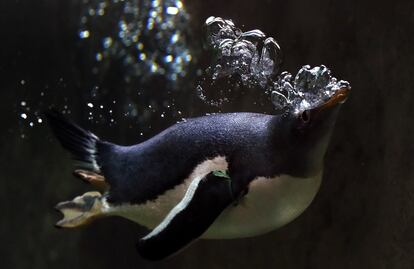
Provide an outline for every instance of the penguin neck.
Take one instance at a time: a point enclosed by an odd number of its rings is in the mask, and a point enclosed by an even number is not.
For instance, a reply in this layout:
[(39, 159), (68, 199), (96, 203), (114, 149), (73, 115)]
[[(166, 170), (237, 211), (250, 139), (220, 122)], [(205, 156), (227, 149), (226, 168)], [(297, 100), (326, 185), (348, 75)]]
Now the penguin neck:
[(330, 128), (328, 132), (327, 132), (315, 142), (313, 141), (307, 141), (305, 147), (306, 149), (304, 153), (305, 161), (308, 165), (309, 169), (309, 171), (312, 175), (316, 173), (319, 173), (323, 168), (325, 156), (328, 148), (333, 129), (334, 128)]
[(315, 167), (316, 170), (321, 170), (323, 167), (323, 165), (327, 149), (329, 144), (330, 136), (331, 135), (327, 135), (327, 137), (324, 137), (308, 154), (308, 162), (310, 162), (312, 167)]
[[(308, 177), (313, 176), (319, 173), (323, 170), (324, 159), (329, 143), (331, 135), (331, 130), (316, 139), (307, 139), (310, 137), (305, 137), (295, 138), (294, 136), (285, 138), (284, 142), (278, 144), (281, 148), (276, 149), (277, 152), (285, 152), (282, 162), (287, 174), (298, 177)], [(277, 141), (282, 141), (280, 140), (274, 140)], [(277, 137), (273, 138), (277, 139)]]

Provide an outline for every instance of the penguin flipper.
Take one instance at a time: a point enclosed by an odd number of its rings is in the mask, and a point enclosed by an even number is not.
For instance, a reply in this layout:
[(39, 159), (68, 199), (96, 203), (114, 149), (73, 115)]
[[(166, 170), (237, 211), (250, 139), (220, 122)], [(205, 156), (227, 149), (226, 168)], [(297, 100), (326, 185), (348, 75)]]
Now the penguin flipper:
[(188, 188), (184, 198), (175, 206), (158, 226), (147, 235), (138, 241), (137, 247), (138, 251), (142, 257), (151, 260), (160, 260), (173, 254), (192, 242), (203, 234), (222, 212), (228, 206), (235, 201), (231, 188), (231, 182), (229, 178), (224, 177), (219, 174), (213, 172), (203, 177), (194, 179)]

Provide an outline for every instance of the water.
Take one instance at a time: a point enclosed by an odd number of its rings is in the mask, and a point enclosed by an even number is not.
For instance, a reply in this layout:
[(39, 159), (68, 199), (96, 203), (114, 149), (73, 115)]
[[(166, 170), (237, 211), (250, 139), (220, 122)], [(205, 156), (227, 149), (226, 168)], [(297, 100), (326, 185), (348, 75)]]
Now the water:
[[(109, 127), (118, 126), (119, 121), (127, 121), (131, 129), (136, 129), (137, 133), (149, 132), (155, 119), (178, 121), (182, 119), (180, 104), (176, 105), (175, 100), (180, 91), (185, 91), (181, 85), (183, 80), (187, 80), (192, 77), (190, 66), (195, 58), (188, 42), (190, 17), (182, 1), (176, 0), (82, 0), (77, 34), (78, 38), (77, 45), (81, 52), (82, 74), (76, 84), (67, 85), (66, 78), (62, 76), (57, 81), (45, 86), (39, 96), (29, 90), (34, 86), (32, 82), (21, 78), (19, 87), (26, 89), (16, 105), (21, 137), (26, 138), (30, 130), (43, 125), (42, 112), (52, 107), (65, 114), (72, 114), (81, 99), (85, 117), (93, 125), (103, 125)], [(78, 99), (73, 98), (73, 89), (81, 87), (81, 94)]]
[[(231, 78), (241, 86), (224, 85), (223, 95), (230, 101), (217, 108), (206, 106), (196, 95), (197, 79), (168, 80), (164, 75), (147, 75), (148, 87), (135, 82), (122, 57), (103, 55), (102, 47), (112, 48), (118, 38), (118, 12), (111, 21), (109, 15), (113, 1), (108, 0), (104, 15), (96, 15), (94, 27), (82, 28), (81, 20), (87, 10), (82, 1), (46, 1), (3, 1), (3, 26), (1, 73), (1, 161), (0, 200), (3, 207), (0, 228), (3, 243), (2, 268), (86, 268), (90, 269), (137, 268), (173, 269), (178, 268), (285, 268), (413, 268), (414, 211), (413, 124), (414, 78), (412, 68), (414, 64), (413, 0), (398, 0), (391, 5), (389, 1), (246, 1), (224, 1), (182, 0), (186, 12), (190, 18), (185, 30), (197, 30), (185, 42), (192, 58), (185, 72), (197, 72), (198, 67), (192, 67), (200, 57), (190, 46), (198, 47), (201, 52), (202, 25), (209, 16), (218, 14), (232, 18), (235, 24), (246, 31), (257, 28), (276, 39), (286, 56), (277, 77), (286, 69), (292, 74), (290, 84), (294, 88), (294, 77), (303, 65), (310, 64), (312, 68), (323, 63), (332, 70), (331, 76), (351, 81), (355, 89), (347, 102), (342, 106), (327, 155), (322, 190), (306, 213), (290, 226), (260, 237), (242, 240), (200, 242), (164, 262), (150, 263), (139, 258), (134, 247), (140, 235), (147, 232), (133, 223), (117, 218), (110, 218), (79, 230), (63, 231), (54, 229), (53, 224), (60, 218), (53, 210), (54, 203), (91, 189), (70, 175), (73, 169), (70, 157), (54, 138), (40, 112), (52, 105), (84, 127), (93, 131), (102, 138), (122, 144), (136, 143), (146, 139), (184, 117), (191, 117), (214, 111), (224, 106), (223, 111), (251, 111), (275, 113), (271, 100), (271, 91), (265, 94), (266, 88), (256, 86), (244, 88), (239, 79)], [(164, 80), (182, 94), (178, 97), (168, 93), (176, 91), (159, 83)], [(89, 37), (82, 39), (79, 35), (82, 30), (89, 31)], [(262, 107), (257, 97), (262, 94), (261, 101), (268, 107)], [(94, 118), (88, 121), (89, 111)], [(233, 86), (230, 95), (226, 90)], [(110, 119), (117, 122), (110, 126)], [(123, 75), (131, 79), (128, 83)]]

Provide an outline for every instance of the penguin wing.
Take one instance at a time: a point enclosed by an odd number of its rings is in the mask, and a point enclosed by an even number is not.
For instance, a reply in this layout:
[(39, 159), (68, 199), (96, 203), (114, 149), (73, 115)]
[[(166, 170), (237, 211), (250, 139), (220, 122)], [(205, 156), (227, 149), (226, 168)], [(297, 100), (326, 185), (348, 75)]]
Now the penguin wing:
[(226, 207), (230, 205), (235, 200), (231, 188), (231, 182), (229, 178), (217, 173), (213, 172), (205, 176), (194, 179), (188, 188), (184, 197), (168, 214), (160, 224), (138, 242), (137, 246), (138, 250), (142, 257), (151, 260), (160, 260), (173, 254), (187, 245), (202, 235), (216, 219)]

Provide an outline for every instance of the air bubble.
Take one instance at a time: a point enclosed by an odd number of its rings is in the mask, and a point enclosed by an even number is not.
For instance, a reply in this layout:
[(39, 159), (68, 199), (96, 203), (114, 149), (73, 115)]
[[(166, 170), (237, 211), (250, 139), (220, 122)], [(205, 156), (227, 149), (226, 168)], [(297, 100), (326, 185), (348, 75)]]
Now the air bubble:
[(168, 62), (172, 62), (173, 58), (173, 56), (171, 55), (167, 55), (165, 58), (165, 62), (170, 63)]
[(107, 37), (103, 39), (103, 47), (107, 49), (107, 48), (111, 47), (112, 43), (112, 39), (111, 37)]
[(146, 54), (145, 53), (141, 53), (139, 56), (139, 59), (143, 61), (147, 60), (146, 59)]
[(81, 39), (85, 39), (89, 37), (90, 36), (90, 32), (87, 30), (83, 30), (85, 31), (81, 31), (79, 32), (79, 36)]
[(102, 54), (100, 53), (96, 53), (96, 59), (97, 61), (101, 61), (103, 58)]
[(167, 11), (166, 9), (167, 14), (172, 15), (177, 15), (179, 11), (180, 10), (176, 7), (167, 7)]

